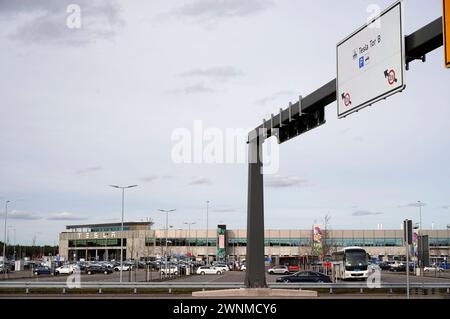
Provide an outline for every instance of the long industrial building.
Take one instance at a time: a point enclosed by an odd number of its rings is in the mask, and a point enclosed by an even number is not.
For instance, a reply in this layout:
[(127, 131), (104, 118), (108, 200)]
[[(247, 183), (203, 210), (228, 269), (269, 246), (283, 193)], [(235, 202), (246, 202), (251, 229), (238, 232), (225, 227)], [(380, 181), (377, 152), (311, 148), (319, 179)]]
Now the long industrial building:
[[(67, 260), (120, 260), (121, 237), (123, 238), (124, 256), (128, 259), (149, 259), (158, 258), (166, 254), (170, 256), (191, 256), (198, 259), (206, 259), (207, 254), (211, 260), (219, 259), (238, 260), (246, 259), (246, 230), (234, 230), (226, 229), (226, 225), (218, 225), (216, 229), (202, 230), (194, 229), (190, 230), (184, 229), (152, 229), (153, 222), (125, 222), (123, 233), (119, 223), (75, 225), (66, 226), (66, 231), (59, 234), (59, 255)], [(382, 260), (390, 260), (397, 256), (404, 256), (403, 235), (403, 230), (333, 230), (326, 231), (323, 244), (330, 253), (342, 247), (349, 246), (363, 246), (369, 254)], [(265, 254), (268, 258), (280, 256), (308, 256), (312, 255), (313, 237), (313, 230), (305, 230), (294, 229), (290, 230), (265, 230)], [(450, 229), (444, 230), (422, 230), (420, 235), (429, 235), (430, 257), (438, 258), (446, 260), (450, 253)]]

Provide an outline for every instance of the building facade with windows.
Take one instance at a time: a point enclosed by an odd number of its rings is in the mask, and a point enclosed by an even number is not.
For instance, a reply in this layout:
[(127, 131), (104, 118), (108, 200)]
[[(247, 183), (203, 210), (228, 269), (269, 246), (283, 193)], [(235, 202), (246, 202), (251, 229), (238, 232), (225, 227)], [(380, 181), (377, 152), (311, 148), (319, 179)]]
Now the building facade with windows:
[[(179, 257), (190, 256), (200, 259), (205, 259), (207, 255), (212, 260), (225, 258), (229, 260), (244, 260), (246, 255), (246, 230), (228, 230), (225, 225), (218, 225), (216, 229), (205, 230), (191, 229), (190, 231), (185, 229), (152, 229), (153, 222), (126, 222), (122, 233), (120, 223), (79, 225), (66, 226), (66, 231), (59, 234), (59, 252), (61, 256), (69, 260), (119, 260), (120, 256), (121, 239), (123, 239), (124, 255), (126, 259), (155, 259), (166, 255)], [(363, 246), (370, 255), (386, 260), (405, 255), (402, 230), (327, 230), (322, 239), (322, 243), (325, 254), (330, 254), (342, 247), (349, 246)], [(289, 256), (308, 256), (312, 255), (313, 230), (265, 230), (265, 253), (266, 257)], [(450, 230), (423, 230), (420, 234), (429, 236), (430, 256), (446, 258), (450, 253)]]

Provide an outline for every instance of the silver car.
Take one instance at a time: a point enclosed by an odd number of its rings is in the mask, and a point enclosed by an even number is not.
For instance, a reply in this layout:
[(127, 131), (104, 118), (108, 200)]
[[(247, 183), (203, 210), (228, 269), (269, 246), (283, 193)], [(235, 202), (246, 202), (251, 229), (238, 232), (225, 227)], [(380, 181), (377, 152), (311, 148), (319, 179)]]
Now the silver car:
[(289, 274), (289, 271), (287, 266), (283, 265), (278, 265), (280, 266), (275, 266), (269, 269), (268, 268), (268, 273), (271, 274)]

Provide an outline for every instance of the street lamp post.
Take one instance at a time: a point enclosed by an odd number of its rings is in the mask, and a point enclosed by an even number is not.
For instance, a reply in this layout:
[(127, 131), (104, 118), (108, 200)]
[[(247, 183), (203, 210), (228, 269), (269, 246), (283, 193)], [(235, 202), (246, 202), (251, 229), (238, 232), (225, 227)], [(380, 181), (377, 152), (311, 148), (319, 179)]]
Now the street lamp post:
[(121, 189), (122, 191), (122, 205), (121, 224), (121, 242), (120, 261), (120, 282), (122, 282), (123, 278), (123, 236), (124, 226), (123, 228), (124, 220), (124, 193), (125, 189), (136, 187), (139, 185), (122, 186), (112, 185), (109, 185), (114, 188)]
[(7, 225), (8, 207), (8, 203), (10, 203), (10, 201), (8, 199), (5, 204), (5, 213), (4, 232), (4, 236), (3, 255), (3, 270), (5, 274), (5, 278), (7, 278), (6, 263), (6, 247)]
[(207, 204), (206, 207), (206, 253), (207, 265), (209, 266), (209, 235), (208, 228), (209, 224), (208, 226), (209, 206), (209, 200), (207, 200), (206, 203)]
[[(418, 234), (419, 238), (421, 238), (421, 242), (422, 244), (422, 239), (421, 237), (422, 233), (422, 217), (421, 210), (422, 204), (420, 200), (418, 201), (419, 211), (419, 223)], [(420, 251), (422, 251), (422, 253), (419, 260), (419, 268), (421, 276), (422, 276), (422, 258), (423, 252), (421, 248)]]
[(194, 222), (184, 222), (184, 224), (188, 225), (188, 236), (187, 240), (188, 244), (188, 252), (191, 253), (190, 248), (191, 244), (190, 246), (190, 239), (191, 235), (190, 237), (191, 225), (197, 224)]
[[(166, 231), (165, 250), (165, 274), (167, 274), (168, 268), (168, 232), (169, 228), (168, 221), (168, 216), (169, 212), (172, 212), (177, 210), (175, 209), (166, 210), (162, 209), (157, 209), (161, 212), (165, 213), (166, 215)], [(170, 271), (169, 272), (170, 274)]]

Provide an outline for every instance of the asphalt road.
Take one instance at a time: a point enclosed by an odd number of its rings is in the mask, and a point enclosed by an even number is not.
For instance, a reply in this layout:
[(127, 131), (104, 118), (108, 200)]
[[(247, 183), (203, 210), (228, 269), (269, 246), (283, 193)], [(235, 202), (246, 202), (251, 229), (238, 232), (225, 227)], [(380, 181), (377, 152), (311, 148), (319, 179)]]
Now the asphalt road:
[[(209, 275), (199, 276), (199, 275), (174, 279), (174, 281), (183, 282), (244, 282), (245, 273), (237, 271), (231, 271), (221, 275)], [(406, 273), (398, 273), (386, 272), (382, 271), (381, 278), (382, 283), (401, 283), (405, 282), (406, 278)], [(420, 283), (422, 282), (437, 283), (443, 282), (446, 283), (450, 282), (450, 277), (437, 277), (427, 276), (423, 277), (418, 277), (411, 275), (410, 280), (411, 283), (415, 282)], [(281, 277), (284, 275), (271, 275), (267, 274), (266, 276), (267, 282), (275, 282), (277, 277)]]

